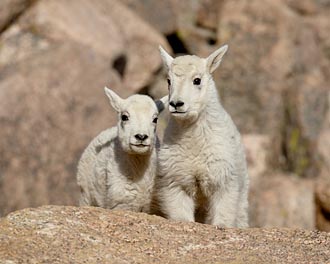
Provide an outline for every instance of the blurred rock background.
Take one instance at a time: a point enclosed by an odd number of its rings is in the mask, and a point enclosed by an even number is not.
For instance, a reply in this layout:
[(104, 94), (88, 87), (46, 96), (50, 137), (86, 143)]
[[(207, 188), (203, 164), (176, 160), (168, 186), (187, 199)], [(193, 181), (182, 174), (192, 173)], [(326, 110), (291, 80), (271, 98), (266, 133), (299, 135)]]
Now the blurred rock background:
[[(221, 66), (214, 76), (224, 105), (241, 131), (246, 148), (251, 180), (250, 211), (252, 227), (300, 227), (330, 231), (330, 23), (330, 0), (166, 0), (162, 1), (142, 0), (69, 0), (0, 0), (0, 216), (17, 209), (48, 204), (77, 205), (78, 190), (75, 178), (77, 161), (89, 141), (102, 130), (114, 124), (116, 117), (103, 92), (103, 87), (107, 85), (125, 97), (133, 93), (145, 93), (157, 99), (167, 93), (166, 77), (158, 51), (159, 43), (175, 55), (189, 53), (206, 56), (226, 42), (230, 47)], [(160, 124), (160, 133), (165, 123), (164, 119)]]

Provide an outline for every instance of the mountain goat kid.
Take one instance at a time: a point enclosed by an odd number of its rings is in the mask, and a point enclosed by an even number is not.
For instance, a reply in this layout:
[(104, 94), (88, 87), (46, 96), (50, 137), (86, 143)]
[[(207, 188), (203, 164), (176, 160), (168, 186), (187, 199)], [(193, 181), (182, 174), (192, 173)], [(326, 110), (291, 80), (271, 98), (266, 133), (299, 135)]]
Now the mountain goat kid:
[[(119, 119), (117, 127), (113, 127), (102, 132), (90, 143), (83, 153), (78, 165), (77, 182), (81, 189), (80, 206), (85, 205), (96, 206), (111, 209), (120, 209), (141, 212), (149, 212), (151, 197), (156, 171), (157, 160), (156, 147), (157, 140), (156, 131), (156, 127), (158, 115), (164, 106), (161, 100), (155, 103), (150, 97), (143, 95), (133, 95), (126, 99), (122, 99), (110, 89), (105, 88), (105, 92), (108, 97), (113, 108), (117, 111)], [(163, 98), (164, 102), (168, 99)]]
[(185, 221), (193, 221), (226, 227), (248, 227), (248, 177), (245, 156), (239, 133), (231, 118), (219, 102), (217, 90), (211, 75), (220, 64), (223, 56), (227, 50), (227, 46), (223, 46), (213, 53), (206, 59), (188, 55), (178, 57), (174, 59), (160, 46), (161, 56), (168, 70), (169, 105), (170, 117), (169, 122), (164, 134), (164, 140), (159, 152), (159, 165), (154, 194), (155, 198), (155, 206), (163, 216), (171, 219)]

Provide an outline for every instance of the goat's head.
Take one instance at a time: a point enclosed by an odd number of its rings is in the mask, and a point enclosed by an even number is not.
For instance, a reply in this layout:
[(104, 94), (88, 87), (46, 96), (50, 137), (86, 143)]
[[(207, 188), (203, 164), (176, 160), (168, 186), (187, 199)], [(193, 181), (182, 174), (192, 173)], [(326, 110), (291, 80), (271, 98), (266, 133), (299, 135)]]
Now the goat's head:
[(168, 70), (169, 105), (169, 110), (172, 116), (179, 120), (196, 120), (200, 112), (204, 109), (207, 103), (207, 91), (211, 81), (212, 77), (211, 75), (220, 64), (223, 56), (226, 52), (228, 47), (226, 44), (214, 52), (206, 58), (202, 58), (191, 55), (180, 56), (174, 59), (160, 46), (160, 52), (164, 63)]
[(156, 127), (159, 113), (164, 109), (164, 104), (168, 101), (166, 96), (155, 103), (149, 96), (136, 94), (131, 96), (124, 100), (111, 90), (105, 87), (105, 92), (109, 99), (112, 106), (118, 114), (118, 125), (117, 123), (119, 141), (124, 151), (133, 154), (147, 154), (151, 152), (155, 145), (156, 137)]

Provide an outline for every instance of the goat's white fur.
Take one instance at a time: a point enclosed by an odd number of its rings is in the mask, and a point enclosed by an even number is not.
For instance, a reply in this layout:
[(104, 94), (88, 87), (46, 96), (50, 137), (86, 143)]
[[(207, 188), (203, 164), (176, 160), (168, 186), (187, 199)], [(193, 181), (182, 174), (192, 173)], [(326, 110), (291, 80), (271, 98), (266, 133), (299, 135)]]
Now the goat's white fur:
[[(83, 153), (78, 165), (77, 182), (81, 189), (80, 201), (80, 205), (84, 205), (97, 206), (110, 209), (121, 209), (125, 210), (149, 212), (151, 197), (156, 171), (157, 156), (155, 146), (157, 142), (156, 129), (156, 119), (159, 113), (155, 103), (150, 97), (143, 95), (133, 95), (126, 99), (121, 98), (108, 88), (105, 88), (105, 93), (109, 97), (111, 105), (118, 112), (118, 123), (116, 127), (113, 127), (102, 132), (90, 143)], [(135, 137), (136, 134), (147, 135), (148, 139), (140, 140)], [(125, 121), (121, 120), (123, 114), (129, 118)], [(167, 98), (162, 99), (165, 102)]]
[[(238, 131), (231, 118), (220, 103), (215, 85), (211, 75), (220, 64), (223, 56), (227, 50), (227, 46), (223, 46), (213, 53), (206, 59), (188, 55), (173, 59), (164, 49), (160, 47), (160, 52), (165, 65), (169, 71), (169, 103), (183, 101), (184, 105), (169, 106), (170, 116), (169, 122), (164, 134), (164, 140), (159, 152), (159, 166), (154, 195), (155, 201), (155, 210), (159, 209), (161, 214), (170, 219), (186, 221), (196, 221), (226, 227), (248, 227), (248, 176), (244, 151)], [(195, 78), (202, 80), (199, 85), (193, 84)]]

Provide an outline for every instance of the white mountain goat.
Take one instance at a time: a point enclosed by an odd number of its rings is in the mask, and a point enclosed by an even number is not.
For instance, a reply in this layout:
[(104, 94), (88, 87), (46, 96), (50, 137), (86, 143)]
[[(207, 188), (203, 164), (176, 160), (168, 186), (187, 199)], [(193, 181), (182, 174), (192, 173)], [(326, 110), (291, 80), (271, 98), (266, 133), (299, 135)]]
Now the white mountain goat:
[(245, 156), (239, 133), (231, 118), (219, 102), (217, 90), (211, 75), (220, 64), (223, 56), (227, 50), (227, 46), (223, 46), (213, 53), (206, 59), (188, 55), (173, 59), (164, 49), (160, 47), (161, 56), (168, 69), (169, 103), (170, 119), (164, 134), (164, 140), (159, 152), (159, 166), (154, 195), (155, 211), (170, 219), (186, 221), (193, 221), (226, 227), (248, 227), (248, 176)]
[[(108, 97), (113, 108), (117, 111), (119, 119), (117, 127), (113, 127), (102, 132), (90, 143), (83, 153), (78, 165), (77, 182), (81, 189), (80, 205), (85, 205), (96, 206), (111, 209), (119, 209), (135, 211), (149, 212), (152, 192), (156, 170), (157, 161), (156, 144), (158, 140), (156, 134), (156, 125), (159, 112), (164, 108), (163, 101), (154, 102), (149, 96), (143, 95), (133, 95), (126, 99), (121, 98), (108, 88), (105, 88), (105, 92)], [(163, 98), (164, 102), (168, 99)]]

